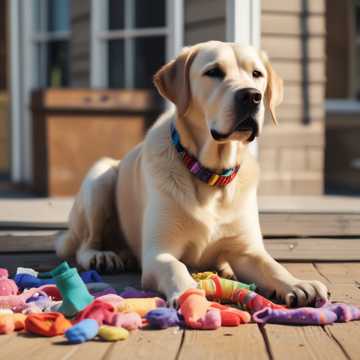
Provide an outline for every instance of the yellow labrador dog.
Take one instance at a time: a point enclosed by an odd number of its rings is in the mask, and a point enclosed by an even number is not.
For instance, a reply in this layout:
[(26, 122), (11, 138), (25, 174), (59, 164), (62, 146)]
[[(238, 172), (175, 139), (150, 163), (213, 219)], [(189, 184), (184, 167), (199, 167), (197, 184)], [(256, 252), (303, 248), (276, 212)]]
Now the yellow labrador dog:
[[(148, 132), (143, 143), (134, 148), (121, 162), (110, 159), (102, 159), (92, 168), (83, 183), (70, 215), (68, 232), (59, 237), (56, 243), (57, 254), (64, 258), (74, 256), (84, 269), (93, 268), (118, 271), (133, 254), (142, 267), (142, 286), (162, 291), (173, 302), (185, 289), (197, 286), (189, 273), (188, 267), (204, 270), (216, 268), (245, 282), (254, 282), (265, 295), (273, 295), (291, 305), (296, 304), (302, 306), (313, 303), (316, 297), (327, 299), (327, 287), (318, 281), (302, 280), (294, 277), (265, 251), (260, 228), (256, 195), (259, 173), (257, 162), (249, 153), (247, 146), (260, 132), (263, 125), (265, 107), (269, 109), (275, 122), (275, 108), (282, 100), (282, 81), (273, 70), (265, 54), (251, 47), (244, 47), (237, 44), (212, 41), (185, 48), (178, 57), (161, 68), (154, 78), (155, 85), (162, 96), (174, 103), (177, 109), (163, 114)], [(121, 244), (119, 233), (127, 242)]]

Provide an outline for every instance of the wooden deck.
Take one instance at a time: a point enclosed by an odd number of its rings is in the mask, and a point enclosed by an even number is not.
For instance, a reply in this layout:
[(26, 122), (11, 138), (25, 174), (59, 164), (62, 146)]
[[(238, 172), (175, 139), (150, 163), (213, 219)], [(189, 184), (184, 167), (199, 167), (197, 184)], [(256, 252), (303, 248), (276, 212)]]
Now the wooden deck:
[[(164, 330), (139, 330), (132, 333), (127, 341), (115, 343), (94, 341), (79, 345), (67, 345), (62, 337), (47, 339), (28, 335), (23, 333), (0, 336), (0, 359), (76, 359), (183, 359), (313, 359), (360, 359), (360, 321), (329, 326), (297, 326), (248, 324), (235, 328), (222, 328), (216, 331), (198, 331), (175, 328)], [(360, 200), (343, 198), (264, 198), (260, 199), (261, 221), (268, 249), (279, 260), (296, 276), (306, 279), (318, 279), (327, 284), (332, 294), (332, 299), (360, 305)], [(66, 218), (73, 199), (0, 200), (0, 266), (15, 272), (17, 266), (27, 266), (46, 271), (56, 266), (61, 261), (54, 256), (52, 243), (55, 231), (66, 228)], [(126, 286), (139, 286), (140, 274), (123, 274), (111, 276), (104, 279), (119, 290)]]
[[(342, 323), (329, 326), (291, 326), (267, 324), (263, 327), (253, 324), (242, 325), (236, 328), (221, 328), (215, 331), (199, 331), (175, 328), (164, 330), (140, 330), (132, 332), (128, 340), (116, 343), (109, 343), (94, 341), (79, 345), (67, 345), (63, 337), (43, 338), (32, 336), (22, 333), (0, 336), (0, 359), (17, 359), (21, 353), (23, 358), (33, 360), (84, 359), (92, 360), (103, 359), (193, 359), (282, 359), (286, 360), (327, 359), (333, 360), (342, 359), (360, 359), (360, 322)], [(334, 300), (350, 302), (360, 306), (360, 263), (285, 263), (285, 266), (297, 276), (312, 279), (319, 279), (328, 285)], [(106, 280), (118, 289), (131, 285), (135, 286), (139, 285), (139, 274), (126, 274), (115, 276), (107, 276)], [(10, 262), (18, 265), (22, 264), (22, 255), (16, 255), (7, 261), (1, 260), (2, 267)], [(48, 266), (57, 262), (54, 255), (47, 254)], [(32, 264), (38, 263), (38, 254), (32, 254)], [(42, 269), (48, 269), (42, 262)], [(32, 265), (28, 259), (27, 265)]]

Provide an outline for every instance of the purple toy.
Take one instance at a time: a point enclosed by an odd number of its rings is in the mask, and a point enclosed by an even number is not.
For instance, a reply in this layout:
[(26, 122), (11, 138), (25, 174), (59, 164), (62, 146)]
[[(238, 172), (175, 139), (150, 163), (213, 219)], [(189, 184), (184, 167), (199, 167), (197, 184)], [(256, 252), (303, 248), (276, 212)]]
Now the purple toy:
[(149, 324), (152, 328), (163, 329), (165, 329), (172, 326), (182, 325), (184, 323), (183, 322), (180, 318), (178, 313), (175, 309), (162, 307), (163, 308), (159, 308), (152, 310), (147, 313), (145, 317)]
[(96, 298), (106, 295), (113, 294), (113, 295), (117, 295), (117, 291), (113, 288), (110, 287), (101, 291), (96, 291), (96, 292), (89, 290), (90, 294), (94, 296)]
[(137, 290), (137, 289), (131, 287), (127, 287), (124, 291), (122, 291), (119, 295), (124, 298), (144, 298), (159, 297), (159, 293), (152, 291)]
[(303, 307), (305, 308), (291, 309), (277, 309), (265, 308), (253, 314), (253, 318), (255, 322), (263, 324), (267, 323), (288, 324), (311, 325), (321, 325), (330, 324), (336, 321), (337, 317), (336, 313), (327, 308), (317, 308)]
[(336, 322), (346, 322), (354, 320), (359, 320), (360, 318), (360, 309), (357, 307), (353, 305), (341, 303), (333, 303), (335, 304), (324, 305), (326, 309), (331, 311), (337, 315), (337, 319)]

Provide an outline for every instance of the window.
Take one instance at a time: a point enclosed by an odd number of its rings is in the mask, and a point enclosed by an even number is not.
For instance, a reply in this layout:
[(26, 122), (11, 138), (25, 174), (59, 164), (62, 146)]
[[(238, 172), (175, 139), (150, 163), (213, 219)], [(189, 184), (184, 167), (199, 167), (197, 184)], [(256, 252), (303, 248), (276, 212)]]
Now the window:
[(69, 54), (70, 26), (69, 22), (70, 18), (70, 0), (33, 0), (33, 21), (32, 36), (34, 47), (34, 64), (36, 68), (34, 72), (36, 76), (35, 83), (37, 87), (65, 87), (69, 85)]
[(165, 62), (170, 53), (169, 44), (174, 35), (172, 18), (171, 14), (178, 19), (182, 14), (175, 14), (175, 8), (183, 7), (181, 1), (175, 0), (93, 0), (92, 7), (92, 60), (91, 69), (92, 85), (102, 87), (136, 89), (147, 89), (152, 87), (152, 76)]

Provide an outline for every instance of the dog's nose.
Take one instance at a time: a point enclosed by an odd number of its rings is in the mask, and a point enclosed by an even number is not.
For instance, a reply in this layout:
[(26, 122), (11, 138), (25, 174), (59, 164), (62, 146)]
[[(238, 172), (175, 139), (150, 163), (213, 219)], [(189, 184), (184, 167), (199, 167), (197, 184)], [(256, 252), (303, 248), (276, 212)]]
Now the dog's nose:
[(244, 88), (236, 91), (235, 96), (236, 102), (241, 105), (253, 106), (257, 106), (261, 102), (262, 96), (260, 92), (257, 89), (253, 88)]

